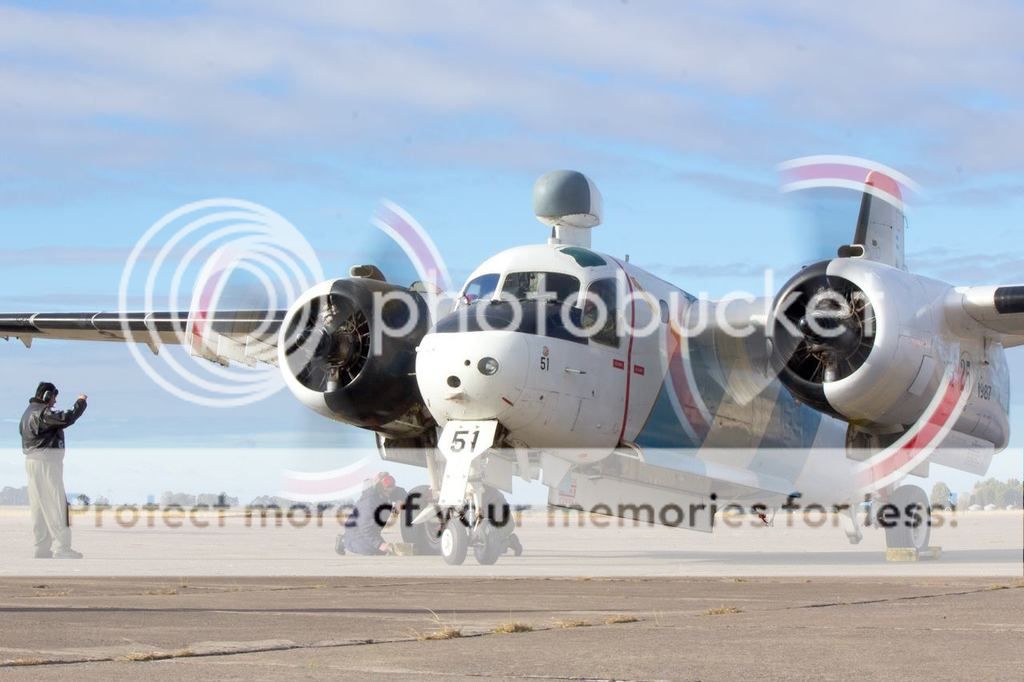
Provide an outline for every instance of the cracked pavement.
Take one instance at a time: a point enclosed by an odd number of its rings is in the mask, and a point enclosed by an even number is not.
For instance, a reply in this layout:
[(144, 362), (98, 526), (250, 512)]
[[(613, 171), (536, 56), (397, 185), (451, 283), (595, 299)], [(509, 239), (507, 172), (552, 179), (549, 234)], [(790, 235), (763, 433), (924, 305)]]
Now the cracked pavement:
[[(434, 679), (711, 679), (744, 676), (797, 679), (846, 679), (866, 676), (912, 679), (1015, 678), (1024, 664), (1024, 580), (1012, 578), (524, 578), (385, 579), (331, 578), (8, 578), (0, 582), (0, 677), (7, 679), (181, 679)], [(493, 631), (512, 624), (524, 631), (506, 634)], [(425, 639), (447, 628), (449, 638)]]

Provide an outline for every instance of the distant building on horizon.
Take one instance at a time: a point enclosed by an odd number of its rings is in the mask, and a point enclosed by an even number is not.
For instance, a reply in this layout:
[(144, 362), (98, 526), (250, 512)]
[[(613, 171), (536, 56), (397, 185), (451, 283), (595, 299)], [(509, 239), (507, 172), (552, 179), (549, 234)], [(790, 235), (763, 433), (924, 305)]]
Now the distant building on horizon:
[(0, 492), (0, 506), (25, 506), (29, 504), (28, 495), (28, 490), (27, 486), (16, 488), (5, 486)]

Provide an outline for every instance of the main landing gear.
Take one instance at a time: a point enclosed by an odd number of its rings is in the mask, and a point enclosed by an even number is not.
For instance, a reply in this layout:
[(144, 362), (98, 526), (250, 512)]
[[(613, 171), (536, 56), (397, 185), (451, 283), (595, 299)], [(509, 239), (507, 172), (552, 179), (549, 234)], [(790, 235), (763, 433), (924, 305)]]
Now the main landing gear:
[(912, 549), (920, 553), (927, 551), (929, 547), (931, 524), (931, 509), (928, 498), (924, 490), (914, 485), (904, 485), (895, 489), (886, 501), (879, 505), (875, 517), (876, 523), (885, 530), (887, 549)]
[(437, 555), (442, 553), (441, 543), (443, 524), (439, 514), (432, 514), (418, 524), (411, 523), (426, 509), (434, 507), (433, 494), (429, 486), (418, 486), (409, 491), (405, 507), (402, 512), (400, 529), (403, 542), (413, 545), (415, 555)]

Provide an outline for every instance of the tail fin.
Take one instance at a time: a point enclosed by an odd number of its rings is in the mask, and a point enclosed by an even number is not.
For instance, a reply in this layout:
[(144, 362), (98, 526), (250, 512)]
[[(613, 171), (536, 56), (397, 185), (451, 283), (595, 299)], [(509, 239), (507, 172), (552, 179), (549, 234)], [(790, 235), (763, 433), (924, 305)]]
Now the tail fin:
[[(863, 258), (883, 263), (904, 270), (906, 270), (904, 244), (905, 218), (903, 208), (902, 194), (898, 183), (888, 176), (877, 171), (870, 171), (865, 180), (865, 191), (863, 195), (852, 247), (862, 246)], [(862, 249), (845, 248), (840, 255), (852, 255)], [(851, 249), (846, 253), (842, 253), (846, 249)]]

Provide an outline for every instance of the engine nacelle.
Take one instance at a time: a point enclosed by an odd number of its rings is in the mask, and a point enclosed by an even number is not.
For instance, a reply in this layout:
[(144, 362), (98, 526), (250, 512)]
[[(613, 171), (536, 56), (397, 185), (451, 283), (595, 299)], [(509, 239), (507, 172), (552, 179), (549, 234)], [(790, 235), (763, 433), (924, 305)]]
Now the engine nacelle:
[(289, 389), (306, 406), (329, 418), (392, 437), (408, 437), (422, 432), (432, 422), (421, 398), (414, 373), (416, 347), (431, 325), (427, 302), (417, 292), (374, 278), (354, 277), (323, 282), (303, 294), (289, 310), (281, 327), (278, 349), (279, 364)]
[(775, 368), (781, 380), (800, 400), (826, 413), (868, 428), (896, 428), (913, 423), (923, 414), (936, 393), (948, 364), (959, 361), (959, 342), (946, 334), (942, 304), (950, 286), (876, 262), (854, 258), (840, 258), (808, 266), (786, 283), (774, 302), (772, 326)]

